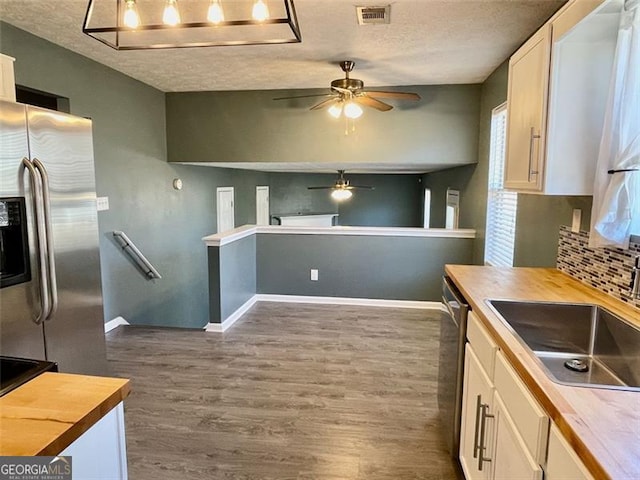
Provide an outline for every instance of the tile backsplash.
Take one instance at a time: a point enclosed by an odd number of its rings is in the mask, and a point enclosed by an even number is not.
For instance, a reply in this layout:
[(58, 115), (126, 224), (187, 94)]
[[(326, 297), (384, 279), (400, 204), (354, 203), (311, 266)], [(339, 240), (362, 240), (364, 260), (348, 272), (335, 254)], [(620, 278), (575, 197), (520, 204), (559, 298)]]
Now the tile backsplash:
[(589, 233), (582, 231), (575, 233), (568, 226), (561, 226), (558, 250), (557, 268), (577, 279), (602, 291), (607, 294), (640, 308), (640, 300), (630, 298), (629, 289), (632, 270), (635, 256), (640, 255), (640, 243), (631, 242), (628, 250), (607, 247), (594, 249), (588, 248), (588, 239)]

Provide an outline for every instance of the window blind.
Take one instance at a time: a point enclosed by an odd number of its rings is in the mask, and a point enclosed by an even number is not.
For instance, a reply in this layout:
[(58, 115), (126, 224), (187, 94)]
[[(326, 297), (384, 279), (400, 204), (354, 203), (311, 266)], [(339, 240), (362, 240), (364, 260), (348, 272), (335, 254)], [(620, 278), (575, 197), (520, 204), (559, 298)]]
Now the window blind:
[(485, 263), (494, 266), (513, 266), (517, 203), (517, 193), (504, 190), (504, 176), (506, 157), (506, 103), (493, 110), (492, 114), (490, 148), (490, 157), (488, 183), (487, 215), (485, 249)]

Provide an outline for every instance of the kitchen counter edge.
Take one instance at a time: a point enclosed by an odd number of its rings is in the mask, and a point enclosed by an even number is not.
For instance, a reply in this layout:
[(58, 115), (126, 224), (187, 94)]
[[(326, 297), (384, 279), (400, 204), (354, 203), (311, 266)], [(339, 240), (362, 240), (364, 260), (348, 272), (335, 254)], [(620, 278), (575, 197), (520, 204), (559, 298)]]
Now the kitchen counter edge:
[(94, 425), (127, 397), (130, 392), (130, 381), (126, 379), (61, 373), (46, 372), (0, 398), (0, 456), (32, 456), (36, 455), (53, 456), (60, 453)]

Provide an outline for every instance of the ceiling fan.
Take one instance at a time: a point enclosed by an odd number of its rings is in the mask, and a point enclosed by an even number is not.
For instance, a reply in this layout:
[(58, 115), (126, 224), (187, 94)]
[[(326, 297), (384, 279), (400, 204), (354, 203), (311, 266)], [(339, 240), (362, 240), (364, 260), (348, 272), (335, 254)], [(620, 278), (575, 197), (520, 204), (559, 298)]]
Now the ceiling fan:
[(307, 95), (275, 98), (273, 100), (281, 100), (299, 98), (322, 97), (330, 97), (310, 107), (310, 110), (318, 110), (326, 108), (333, 117), (338, 118), (343, 115), (349, 119), (359, 118), (363, 114), (362, 106), (370, 107), (380, 111), (389, 111), (394, 107), (378, 99), (421, 100), (417, 93), (407, 92), (364, 90), (364, 84), (362, 80), (349, 77), (356, 63), (348, 60), (340, 62), (340, 66), (345, 74), (345, 78), (333, 80), (330, 87), (332, 93), (326, 94)]
[(351, 185), (350, 181), (344, 178), (345, 170), (338, 170), (339, 178), (333, 186), (316, 186), (308, 187), (309, 190), (317, 190), (328, 189), (333, 190), (331, 195), (335, 200), (342, 201), (351, 198), (352, 194), (352, 190), (357, 189), (370, 190), (374, 190), (374, 186), (363, 186)]

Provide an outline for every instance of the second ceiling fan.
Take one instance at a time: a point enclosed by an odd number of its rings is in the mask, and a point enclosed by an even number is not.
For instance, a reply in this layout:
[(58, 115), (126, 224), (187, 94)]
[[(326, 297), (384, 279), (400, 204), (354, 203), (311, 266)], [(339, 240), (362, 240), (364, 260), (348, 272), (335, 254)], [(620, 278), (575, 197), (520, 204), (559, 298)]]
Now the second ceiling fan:
[(338, 170), (339, 177), (336, 181), (334, 185), (328, 186), (314, 186), (306, 187), (310, 190), (332, 190), (331, 196), (336, 200), (340, 201), (349, 199), (352, 195), (352, 190), (356, 189), (371, 190), (375, 189), (373, 186), (353, 185), (344, 176), (345, 170)]
[(365, 90), (363, 80), (349, 77), (355, 65), (354, 61), (341, 61), (340, 66), (345, 74), (344, 78), (333, 80), (330, 87), (332, 93), (324, 94), (308, 95), (276, 98), (273, 100), (281, 100), (297, 98), (324, 97), (330, 97), (310, 107), (310, 110), (318, 110), (327, 108), (329, 113), (336, 118), (343, 115), (351, 120), (359, 117), (363, 114), (362, 106), (373, 108), (380, 111), (389, 111), (394, 107), (378, 99), (420, 100), (420, 96), (416, 93), (408, 92), (386, 91)]

